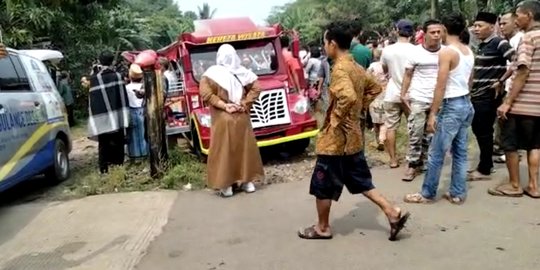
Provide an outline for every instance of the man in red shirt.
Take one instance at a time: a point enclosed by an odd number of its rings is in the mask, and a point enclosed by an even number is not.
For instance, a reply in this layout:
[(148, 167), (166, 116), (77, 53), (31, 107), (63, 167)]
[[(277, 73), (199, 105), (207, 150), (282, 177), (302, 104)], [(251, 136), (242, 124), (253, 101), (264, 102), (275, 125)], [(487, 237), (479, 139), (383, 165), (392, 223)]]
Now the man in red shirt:
[(289, 49), (290, 39), (286, 36), (282, 36), (280, 40), (281, 40), (282, 54), (284, 59), (287, 66), (289, 80), (289, 84), (298, 91), (302, 88), (298, 77), (299, 72), (303, 73), (303, 70), (298, 59), (294, 57)]

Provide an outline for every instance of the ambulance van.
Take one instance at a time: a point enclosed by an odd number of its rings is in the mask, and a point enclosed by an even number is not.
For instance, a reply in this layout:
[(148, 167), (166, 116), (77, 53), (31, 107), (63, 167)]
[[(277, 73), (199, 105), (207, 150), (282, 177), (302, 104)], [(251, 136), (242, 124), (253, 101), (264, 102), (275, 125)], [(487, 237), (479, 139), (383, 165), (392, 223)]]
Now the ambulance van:
[(40, 174), (45, 174), (45, 180), (63, 181), (69, 178), (70, 174), (69, 154), (71, 150), (71, 142), (66, 110), (63, 101), (56, 88), (55, 84), (43, 62), (45, 60), (57, 60), (63, 56), (60, 52), (45, 50), (35, 50), (20, 51), (4, 48), (0, 55), (0, 193), (16, 184)]

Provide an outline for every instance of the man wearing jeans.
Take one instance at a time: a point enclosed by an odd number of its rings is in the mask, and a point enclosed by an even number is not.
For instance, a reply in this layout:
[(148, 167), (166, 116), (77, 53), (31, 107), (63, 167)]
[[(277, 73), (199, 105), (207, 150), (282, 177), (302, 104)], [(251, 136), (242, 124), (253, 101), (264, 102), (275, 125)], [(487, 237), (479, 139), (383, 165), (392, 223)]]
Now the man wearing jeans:
[(410, 112), (408, 117), (409, 147), (407, 158), (409, 166), (402, 181), (413, 181), (417, 174), (424, 165), (424, 161), (427, 157), (428, 148), (431, 141), (431, 134), (426, 132), (426, 124), (432, 102), (437, 79), (438, 65), (439, 58), (438, 54), (441, 48), (441, 44), (442, 24), (437, 20), (430, 19), (424, 23), (425, 43), (416, 46), (417, 50), (410, 58), (406, 68), (401, 91), (401, 96), (403, 103)]
[(433, 102), (428, 121), (428, 130), (435, 132), (429, 152), (428, 165), (421, 192), (406, 195), (404, 201), (408, 203), (426, 203), (431, 202), (435, 199), (446, 152), (451, 149), (453, 162), (450, 189), (444, 196), (452, 203), (459, 204), (464, 203), (467, 193), (466, 179), (467, 169), (467, 155), (468, 129), (471, 124), (474, 114), (474, 110), (469, 99), (469, 83), (474, 63), (474, 55), (467, 45), (460, 40), (460, 36), (466, 28), (465, 18), (460, 14), (450, 16), (443, 19), (443, 23), (448, 33), (447, 42), (448, 46), (442, 49), (439, 54), (439, 67)]

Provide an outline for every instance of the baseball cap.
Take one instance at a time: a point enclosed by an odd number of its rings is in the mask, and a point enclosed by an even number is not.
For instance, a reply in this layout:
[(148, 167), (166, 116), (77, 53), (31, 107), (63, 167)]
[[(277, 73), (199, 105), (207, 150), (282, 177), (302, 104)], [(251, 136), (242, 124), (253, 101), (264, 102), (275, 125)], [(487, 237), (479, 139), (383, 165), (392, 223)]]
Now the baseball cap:
[(400, 36), (409, 37), (410, 37), (413, 35), (414, 31), (414, 25), (412, 22), (412, 21), (405, 19), (401, 19), (396, 23), (396, 27)]

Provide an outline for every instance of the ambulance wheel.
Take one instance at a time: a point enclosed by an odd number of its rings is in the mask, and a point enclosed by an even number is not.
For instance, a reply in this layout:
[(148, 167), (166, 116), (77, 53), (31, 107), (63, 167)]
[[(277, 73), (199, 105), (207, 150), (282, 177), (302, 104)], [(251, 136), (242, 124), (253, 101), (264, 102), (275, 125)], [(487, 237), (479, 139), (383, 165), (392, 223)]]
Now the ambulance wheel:
[(54, 145), (54, 161), (53, 165), (47, 170), (45, 174), (48, 179), (55, 182), (61, 182), (67, 180), (70, 176), (70, 170), (69, 155), (67, 146), (65, 142), (60, 138), (56, 138)]
[(192, 148), (193, 152), (197, 158), (198, 159), (202, 162), (205, 163), (207, 162), (207, 157), (202, 151), (201, 144), (200, 146), (199, 136), (196, 129), (192, 129), (191, 133), (192, 143), (193, 147)]

